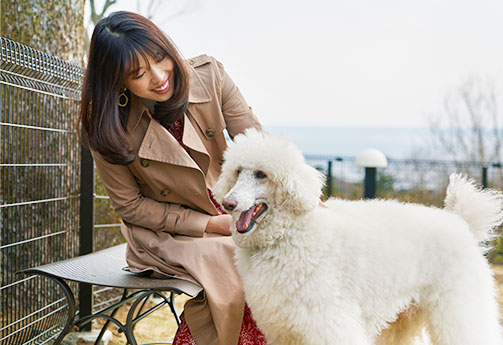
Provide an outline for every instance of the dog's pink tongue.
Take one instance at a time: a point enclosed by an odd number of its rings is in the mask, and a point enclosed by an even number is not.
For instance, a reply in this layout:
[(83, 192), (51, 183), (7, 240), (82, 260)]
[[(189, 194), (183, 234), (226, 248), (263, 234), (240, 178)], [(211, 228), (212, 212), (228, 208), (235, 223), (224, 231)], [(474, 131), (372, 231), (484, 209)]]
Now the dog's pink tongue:
[(238, 231), (242, 231), (248, 228), (249, 224), (250, 225), (253, 214), (254, 208), (255, 210), (255, 206), (252, 206), (249, 210), (242, 212), (239, 219), (236, 223), (236, 227)]

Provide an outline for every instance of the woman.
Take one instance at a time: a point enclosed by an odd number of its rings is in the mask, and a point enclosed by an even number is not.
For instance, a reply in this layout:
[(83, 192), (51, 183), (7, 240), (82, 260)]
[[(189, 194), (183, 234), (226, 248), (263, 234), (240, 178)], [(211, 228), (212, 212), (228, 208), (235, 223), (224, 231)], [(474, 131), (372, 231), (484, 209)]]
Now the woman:
[(115, 210), (123, 219), (121, 230), (128, 243), (127, 260), (131, 270), (137, 272), (150, 270), (159, 275), (166, 275), (197, 282), (204, 287), (204, 293), (186, 303), (183, 322), (173, 344), (223, 345), (240, 344), (263, 344), (263, 337), (254, 324), (245, 308), (241, 283), (233, 264), (234, 245), (230, 236), (230, 215), (225, 215), (209, 190), (218, 177), (226, 144), (223, 129), (232, 137), (250, 127), (262, 128), (257, 119), (234, 84), (218, 61), (205, 55), (184, 61), (170, 40), (148, 19), (130, 12), (117, 12), (101, 20), (96, 26), (91, 40), (88, 64), (84, 79), (80, 119), (85, 140), (92, 152), (98, 173), (110, 197)]

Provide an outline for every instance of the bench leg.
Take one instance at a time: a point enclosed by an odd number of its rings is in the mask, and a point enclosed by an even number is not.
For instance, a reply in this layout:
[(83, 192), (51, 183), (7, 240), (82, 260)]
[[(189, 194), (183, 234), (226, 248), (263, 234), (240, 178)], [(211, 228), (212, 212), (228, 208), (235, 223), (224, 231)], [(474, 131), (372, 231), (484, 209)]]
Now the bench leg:
[[(149, 300), (151, 296), (152, 295), (146, 296), (148, 297), (143, 298), (143, 301), (136, 314), (135, 319), (139, 317), (144, 309), (144, 308)], [(135, 325), (136, 327), (136, 322), (135, 322), (132, 327), (134, 329)]]
[(176, 309), (175, 300), (175, 294), (176, 293), (172, 292), (170, 294), (169, 302), (166, 303), (168, 303), (173, 314), (177, 323), (178, 327), (180, 326), (181, 322), (179, 315)]
[(110, 322), (114, 323), (119, 329), (119, 332), (124, 332), (126, 335), (126, 339), (127, 337), (128, 344), (137, 345), (136, 341), (133, 336), (132, 338), (127, 336), (129, 335), (125, 333), (127, 332), (126, 327), (126, 326), (122, 324), (116, 319), (111, 315), (108, 315), (99, 313), (97, 314), (93, 314), (82, 319), (78, 320), (77, 324), (81, 322), (83, 323), (87, 323), (91, 321), (96, 318), (103, 318)]
[[(133, 303), (131, 306), (126, 319), (125, 328), (125, 333), (128, 343), (132, 345), (137, 345), (136, 340), (134, 336), (135, 314), (136, 314), (136, 317), (140, 314), (141, 310), (151, 295), (157, 293), (153, 291), (147, 291), (139, 296)], [(141, 302), (142, 304), (141, 309), (136, 313), (134, 313)]]
[[(140, 295), (131, 306), (126, 319), (125, 328), (126, 329), (125, 334), (128, 340), (128, 344), (135, 345), (137, 344), (134, 335), (134, 327), (137, 322), (155, 310), (164, 303), (169, 305), (172, 312), (179, 327), (181, 322), (175, 306), (175, 293), (171, 291), (169, 299), (160, 292), (150, 290), (152, 291), (147, 291)], [(154, 295), (163, 299), (164, 301), (142, 314), (140, 314), (149, 298)], [(136, 310), (141, 303), (140, 309), (136, 313)], [(161, 343), (164, 344), (172, 344), (170, 343)]]
[[(99, 344), (103, 337), (105, 332), (108, 328), (109, 325), (111, 321), (112, 320), (108, 319), (107, 320), (100, 331), (100, 332), (94, 344), (95, 345), (99, 345)], [(127, 297), (128, 289), (124, 289), (120, 302), (121, 302), (128, 298)], [(116, 313), (117, 313), (121, 305), (118, 306), (118, 307), (114, 309), (110, 315), (110, 316), (113, 320)]]
[[(124, 325), (118, 320), (114, 317), (120, 307), (129, 301), (135, 299), (142, 299), (145, 295), (145, 291), (139, 291), (128, 295), (128, 289), (124, 289), (122, 297), (120, 301), (91, 315), (86, 316), (76, 321), (75, 325), (82, 325), (86, 324), (90, 322), (96, 318), (100, 318), (107, 319), (99, 334), (95, 342), (95, 345), (99, 344), (106, 330), (110, 324), (110, 322), (114, 323), (118, 328), (118, 333), (124, 333), (127, 340), (127, 344), (137, 345), (135, 337), (128, 324)], [(110, 315), (106, 314), (111, 311)]]
[(71, 289), (66, 282), (61, 279), (54, 277), (50, 276), (46, 276), (54, 281), (63, 289), (68, 305), (68, 315), (66, 323), (63, 329), (55, 340), (53, 345), (59, 345), (70, 330), (73, 325), (76, 314), (76, 304), (75, 299), (73, 293)]

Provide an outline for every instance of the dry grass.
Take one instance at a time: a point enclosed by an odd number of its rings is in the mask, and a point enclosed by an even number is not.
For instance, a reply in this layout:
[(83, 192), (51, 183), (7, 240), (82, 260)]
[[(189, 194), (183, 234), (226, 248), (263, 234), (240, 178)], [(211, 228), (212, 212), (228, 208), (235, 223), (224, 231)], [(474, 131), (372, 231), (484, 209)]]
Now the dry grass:
[[(177, 329), (177, 324), (168, 306), (164, 306), (143, 320), (137, 323), (135, 330), (135, 336), (138, 343), (146, 343), (158, 341), (161, 342), (170, 342), (172, 341)], [(107, 345), (126, 345), (126, 338), (124, 334), (117, 332), (118, 328), (112, 325), (108, 328), (113, 332), (113, 340)], [(176, 296), (176, 307), (180, 314), (183, 310), (184, 303), (189, 299), (186, 295)], [(118, 311), (116, 317), (124, 324), (127, 314), (128, 308), (129, 306)], [(93, 329), (100, 329), (104, 321), (98, 320), (93, 323)], [(87, 345), (93, 343), (82, 342), (77, 345)]]
[(498, 285), (498, 300), (500, 307), (500, 320), (503, 325), (503, 265), (493, 265), (492, 267), (494, 271), (496, 280)]
[[(172, 341), (173, 337), (176, 332), (177, 326), (175, 321), (168, 307), (163, 307), (145, 319), (138, 323), (135, 329), (135, 335), (139, 343), (145, 343), (157, 341)], [(503, 265), (494, 265), (493, 268), (498, 286), (498, 301), (500, 305), (500, 314), (503, 318)], [(123, 345), (127, 343), (124, 335), (117, 332), (116, 327), (112, 326), (111, 328), (114, 335), (113, 339), (108, 345)], [(179, 311), (183, 310), (183, 304), (189, 299), (185, 296), (177, 296), (176, 301), (177, 307)], [(123, 323), (126, 316), (126, 310), (121, 310), (118, 317)], [(98, 329), (100, 324), (95, 324), (94, 328)], [(83, 345), (88, 343), (83, 342), (78, 345)], [(501, 321), (503, 324), (503, 319)]]

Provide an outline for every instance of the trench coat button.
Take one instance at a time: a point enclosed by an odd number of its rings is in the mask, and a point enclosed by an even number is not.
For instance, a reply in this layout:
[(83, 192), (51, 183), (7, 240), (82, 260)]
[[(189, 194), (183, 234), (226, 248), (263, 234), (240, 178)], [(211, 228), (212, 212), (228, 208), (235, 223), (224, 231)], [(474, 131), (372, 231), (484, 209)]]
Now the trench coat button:
[(170, 192), (170, 190), (168, 189), (164, 189), (166, 190), (162, 190), (160, 193), (160, 194), (162, 197), (166, 197)]
[(150, 161), (146, 159), (141, 159), (140, 163), (142, 167), (148, 167), (150, 165)]
[(206, 133), (207, 137), (212, 138), (215, 136), (215, 130), (211, 128), (208, 128), (205, 133)]
[(193, 65), (195, 62), (195, 60), (193, 59), (191, 59), (187, 62), (191, 65)]

